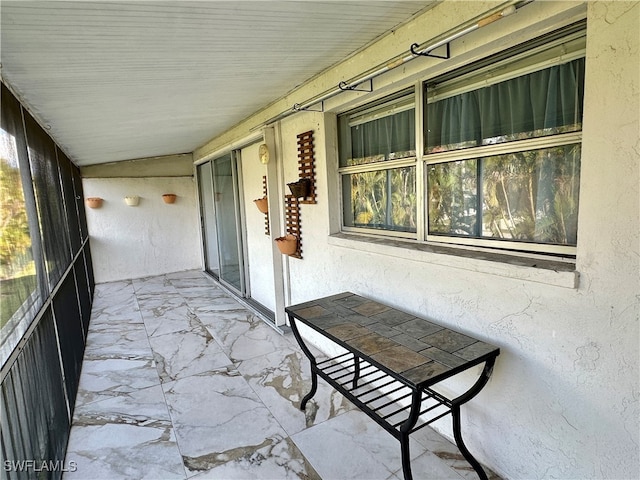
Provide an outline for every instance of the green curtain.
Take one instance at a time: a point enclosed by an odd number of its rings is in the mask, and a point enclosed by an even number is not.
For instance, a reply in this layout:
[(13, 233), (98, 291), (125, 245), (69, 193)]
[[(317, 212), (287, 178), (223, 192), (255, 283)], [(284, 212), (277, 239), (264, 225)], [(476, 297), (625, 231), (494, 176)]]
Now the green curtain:
[(483, 145), (490, 139), (499, 142), (534, 137), (568, 131), (579, 130), (582, 117), (584, 66), (584, 57), (561, 65), (555, 66), (495, 84), (440, 100), (427, 105), (427, 151), (434, 151)]
[(415, 150), (415, 109), (408, 110), (357, 125), (351, 127), (352, 159), (360, 159), (352, 164), (369, 163), (369, 161), (363, 160), (371, 157), (384, 156), (378, 160), (388, 160), (392, 154)]

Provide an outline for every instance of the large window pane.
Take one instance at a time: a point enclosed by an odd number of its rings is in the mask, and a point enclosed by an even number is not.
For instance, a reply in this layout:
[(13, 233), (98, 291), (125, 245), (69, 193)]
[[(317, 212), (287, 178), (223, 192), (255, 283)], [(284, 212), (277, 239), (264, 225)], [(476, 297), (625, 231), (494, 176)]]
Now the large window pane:
[(484, 87), (450, 96), (444, 95), (427, 95), (425, 135), (427, 154), (451, 150), (513, 141), (581, 130), (584, 74), (584, 57), (564, 64), (554, 66)]
[(411, 232), (416, 232), (416, 193), (415, 166), (381, 170), (343, 175), (344, 215), (345, 226), (363, 227)]
[(482, 237), (576, 246), (580, 164), (580, 145), (568, 145), (551, 148), (515, 153), (486, 158), (482, 160), (483, 202)]
[[(580, 146), (576, 144), (493, 156), (484, 158), (428, 165), (429, 211), (429, 234), (440, 234), (454, 236), (475, 236), (480, 238), (576, 246), (580, 164)], [(480, 193), (478, 189), (478, 166), (482, 180)], [(482, 205), (478, 207), (478, 195), (481, 195)]]
[(477, 215), (477, 160), (467, 160), (428, 165), (428, 230), (430, 234), (438, 234), (472, 236), (476, 235)]

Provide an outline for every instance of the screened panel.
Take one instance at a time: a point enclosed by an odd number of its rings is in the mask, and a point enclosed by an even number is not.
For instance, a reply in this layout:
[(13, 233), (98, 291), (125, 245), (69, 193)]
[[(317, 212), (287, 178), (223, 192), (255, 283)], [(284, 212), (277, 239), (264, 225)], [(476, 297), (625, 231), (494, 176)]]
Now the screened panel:
[(585, 60), (581, 58), (576, 60), (544, 69), (494, 84), (434, 101), (427, 100), (425, 125), (426, 153), (434, 153), (463, 148), (494, 144), (581, 130), (583, 101), (584, 93), (583, 88)]
[(90, 244), (91, 243), (87, 242), (83, 250), (84, 263), (86, 270), (87, 279), (90, 296), (91, 301), (92, 301), (95, 288), (95, 282), (91, 255)]
[[(31, 196), (31, 182), (22, 123), (20, 102), (2, 85), (2, 110), (0, 136), (0, 211), (1, 219), (0, 242), (0, 289), (2, 296), (0, 303), (0, 321), (2, 344), (6, 340), (31, 309), (37, 309), (43, 302), (47, 292), (46, 284), (38, 280), (38, 274), (43, 279), (42, 265), (38, 260), (38, 222), (34, 211), (35, 205)], [(21, 330), (25, 329), (27, 325), (21, 325)], [(27, 318), (27, 324), (32, 320)], [(18, 340), (12, 339), (12, 343)]]
[(88, 331), (91, 311), (91, 299), (83, 257), (81, 255), (73, 266), (73, 270), (77, 287), (79, 305), (84, 335), (85, 339)]
[(77, 203), (74, 185), (73, 174), (74, 167), (69, 159), (60, 149), (56, 149), (59, 168), (62, 184), (62, 189), (67, 222), (66, 225), (71, 246), (71, 252), (74, 256), (80, 249), (82, 241), (78, 216)]
[(64, 206), (56, 157), (56, 151), (55, 144), (30, 115), (25, 113), (25, 125), (31, 171), (33, 179), (46, 266), (51, 289), (58, 282), (71, 260), (71, 253), (65, 219)]
[(82, 323), (73, 272), (72, 270), (64, 279), (53, 300), (53, 310), (60, 346), (60, 352), (65, 374), (65, 381), (69, 398), (75, 399), (81, 368), (85, 343)]
[[(1, 437), (4, 460), (16, 462), (23, 460), (48, 461), (63, 463), (70, 424), (65, 400), (63, 380), (55, 339), (55, 333), (51, 311), (47, 310), (8, 374), (2, 383), (2, 406), (0, 410), (2, 417)], [(62, 474), (59, 470), (55, 472), (15, 471), (7, 471), (3, 468), (3, 478), (19, 479), (30, 478), (60, 478)]]
[(345, 226), (361, 227), (411, 232), (416, 232), (416, 189), (415, 166), (399, 168), (376, 170), (368, 172), (346, 174), (342, 176), (343, 186), (343, 201), (344, 209), (343, 216)]
[(79, 227), (82, 241), (88, 238), (88, 230), (87, 225), (82, 181), (79, 168), (72, 164), (72, 170), (73, 184), (76, 202), (76, 208), (78, 213)]

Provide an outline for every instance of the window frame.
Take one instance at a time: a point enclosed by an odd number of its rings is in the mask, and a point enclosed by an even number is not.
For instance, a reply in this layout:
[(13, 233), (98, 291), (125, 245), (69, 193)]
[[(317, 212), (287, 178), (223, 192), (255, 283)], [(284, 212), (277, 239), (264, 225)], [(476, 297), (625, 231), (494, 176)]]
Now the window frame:
[[(432, 153), (426, 153), (426, 141), (424, 129), (426, 118), (425, 106), (427, 86), (441, 80), (459, 84), (466, 78), (478, 78), (479, 72), (503, 69), (492, 81), (496, 83), (506, 78), (518, 78), (530, 72), (544, 69), (580, 58), (586, 58), (586, 26), (583, 21), (570, 26), (478, 60), (464, 67), (459, 67), (437, 75), (430, 79), (420, 79), (412, 87), (338, 114), (338, 122), (340, 117), (361, 115), (368, 110), (374, 110), (394, 97), (399, 98), (402, 94), (413, 95), (415, 111), (415, 157), (396, 160), (389, 160), (351, 166), (343, 166), (343, 136), (338, 123), (338, 175), (339, 179), (341, 231), (379, 237), (402, 238), (428, 244), (477, 249), (560, 257), (575, 259), (577, 246), (515, 240), (457, 236), (429, 233), (428, 192), (427, 177), (430, 165), (447, 162), (483, 158), (505, 154), (577, 144), (582, 145), (582, 123), (580, 130), (494, 144), (477, 146)], [(345, 222), (343, 177), (348, 174), (397, 168), (406, 166), (416, 166), (416, 232), (400, 232), (386, 229), (350, 226)], [(479, 83), (471, 82), (464, 87), (468, 92), (478, 87)], [(568, 52), (562, 50), (571, 42), (578, 43), (579, 48), (571, 47)]]
[[(342, 150), (340, 149), (338, 157), (338, 168), (340, 196), (340, 207), (341, 231), (355, 233), (361, 233), (414, 240), (418, 240), (420, 234), (421, 196), (418, 189), (420, 183), (421, 173), (419, 167), (422, 148), (418, 135), (421, 127), (418, 117), (420, 108), (417, 102), (417, 85), (410, 88), (406, 88), (377, 100), (338, 115), (338, 134), (340, 138), (340, 122), (339, 117), (356, 117), (355, 124), (362, 124), (361, 118), (369, 114), (383, 110), (384, 105), (395, 103), (402, 103), (412, 97), (412, 106), (404, 105), (399, 108), (392, 108), (388, 110), (397, 110), (391, 114), (414, 109), (414, 117), (415, 155), (410, 157), (372, 162), (353, 165), (342, 165)], [(345, 221), (345, 193), (343, 187), (344, 177), (353, 174), (393, 170), (408, 167), (416, 167), (416, 232), (389, 229), (354, 226), (347, 225)], [(350, 131), (347, 135), (352, 146)], [(347, 126), (351, 126), (351, 121)]]

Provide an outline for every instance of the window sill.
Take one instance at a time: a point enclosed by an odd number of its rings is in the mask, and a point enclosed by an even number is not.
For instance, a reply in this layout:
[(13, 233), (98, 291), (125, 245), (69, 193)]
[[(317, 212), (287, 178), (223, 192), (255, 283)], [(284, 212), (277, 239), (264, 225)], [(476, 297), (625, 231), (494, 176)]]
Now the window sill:
[(461, 248), (436, 244), (417, 243), (409, 240), (386, 238), (343, 232), (330, 235), (327, 241), (330, 245), (347, 248), (399, 258), (494, 275), (503, 277), (573, 289), (578, 288), (579, 276), (573, 263), (540, 257), (535, 258), (500, 252)]

